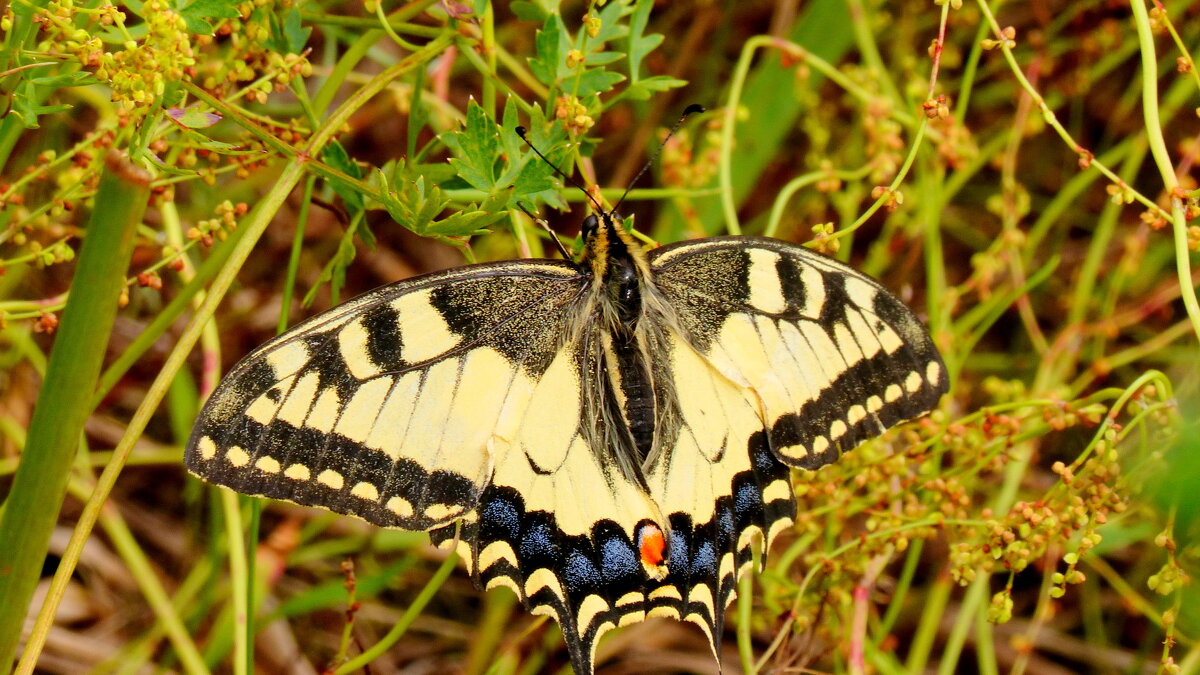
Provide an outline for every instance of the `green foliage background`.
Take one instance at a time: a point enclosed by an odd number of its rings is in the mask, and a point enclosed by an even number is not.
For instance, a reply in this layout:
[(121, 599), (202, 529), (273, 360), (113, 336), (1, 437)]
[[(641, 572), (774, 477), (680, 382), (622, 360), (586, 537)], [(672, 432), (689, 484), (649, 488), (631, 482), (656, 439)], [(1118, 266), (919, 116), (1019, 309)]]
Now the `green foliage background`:
[[(526, 211), (544, 216), (570, 246), (585, 195), (563, 184), (515, 135), (519, 124), (552, 160), (614, 203), (688, 103), (710, 109), (686, 121), (622, 208), (648, 244), (739, 231), (805, 242), (873, 274), (924, 314), (953, 374), (954, 389), (934, 415), (894, 430), (816, 473), (795, 475), (801, 518), (775, 545), (763, 574), (745, 580), (729, 622), (724, 672), (1200, 672), (1200, 599), (1193, 584), (1200, 544), (1196, 395), (1200, 309), (1195, 296), (1199, 78), (1192, 55), (1200, 41), (1200, 2), (836, 0), (757, 2), (575, 2), (235, 0), (12, 0), (0, 22), (0, 363), (0, 669), (16, 654), (20, 672), (319, 671), (526, 673), (562, 671), (566, 655), (552, 622), (528, 616), (505, 589), (482, 593), (420, 534), (377, 530), (346, 518), (237, 497), (186, 478), (179, 462), (192, 419), (225, 366), (294, 321), (384, 282), (465, 262), (553, 254), (554, 248)], [(718, 672), (698, 630), (656, 620), (618, 630), (601, 644), (597, 660), (611, 672)], [(87, 264), (83, 240), (110, 251), (125, 231), (134, 232), (132, 259)], [(111, 331), (112, 298), (79, 290), (122, 288)]]

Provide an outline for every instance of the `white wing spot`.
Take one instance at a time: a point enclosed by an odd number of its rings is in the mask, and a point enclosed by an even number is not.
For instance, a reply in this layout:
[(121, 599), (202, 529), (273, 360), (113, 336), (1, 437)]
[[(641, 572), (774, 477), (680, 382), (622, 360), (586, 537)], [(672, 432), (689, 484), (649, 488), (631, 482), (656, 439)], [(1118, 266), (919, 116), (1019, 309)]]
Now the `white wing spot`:
[(374, 484), (367, 482), (358, 482), (351, 490), (351, 495), (367, 501), (375, 501), (379, 499), (379, 495), (378, 490)]
[(337, 433), (357, 443), (364, 443), (370, 434), (393, 382), (392, 377), (381, 377), (364, 382), (351, 396), (342, 411), (335, 429)]
[(749, 259), (749, 266), (747, 282), (749, 294), (749, 305), (765, 313), (774, 314), (782, 313), (787, 307), (787, 301), (784, 295), (776, 265), (781, 258), (777, 253), (762, 249), (750, 249), (748, 253)]
[(210, 460), (214, 458), (217, 451), (217, 446), (210, 436), (204, 436), (198, 442), (197, 447), (203, 460)]
[(389, 499), (386, 505), (388, 509), (397, 515), (402, 518), (407, 518), (412, 516), (414, 512), (412, 505), (408, 500), (398, 496), (394, 496)]
[(300, 481), (308, 481), (311, 477), (310, 471), (306, 465), (295, 463), (287, 467), (287, 468), (284, 472), (284, 476), (290, 479)]
[(817, 455), (821, 455), (829, 448), (830, 444), (829, 439), (823, 436), (819, 436), (814, 439), (812, 445), (813, 453)]
[(844, 279), (844, 285), (849, 298), (856, 306), (869, 310), (874, 311), (874, 304), (876, 296), (878, 292), (876, 288), (862, 280), (852, 276), (847, 275), (843, 277)]
[(808, 450), (805, 446), (797, 444), (798, 445), (791, 445), (780, 448), (779, 453), (786, 457), (797, 459), (803, 458), (808, 455)]
[(259, 470), (271, 474), (276, 474), (280, 472), (281, 467), (279, 462), (275, 458), (265, 455), (258, 458), (255, 463), (255, 467)]
[(297, 428), (301, 427), (307, 415), (315, 400), (319, 383), (319, 377), (316, 372), (310, 371), (302, 376), (291, 389), (278, 411), (276, 417), (281, 420)]
[(546, 568), (539, 568), (530, 574), (525, 583), (525, 591), (526, 597), (530, 597), (542, 590), (544, 588), (549, 588), (554, 595), (559, 598), (565, 598), (565, 593), (558, 579), (552, 571)]
[(318, 482), (334, 490), (341, 490), (344, 485), (344, 477), (339, 473), (330, 469), (325, 469), (317, 477)]
[(930, 385), (936, 387), (938, 384), (941, 374), (941, 365), (936, 361), (930, 361), (926, 369), (926, 379)]
[(867, 416), (867, 411), (865, 407), (861, 405), (854, 405), (849, 408), (847, 412), (847, 421), (851, 426), (856, 424)]
[(876, 413), (883, 408), (884, 404), (883, 400), (878, 395), (872, 395), (867, 399), (866, 406), (867, 410), (871, 413)]
[(442, 520), (456, 516), (462, 512), (462, 507), (458, 505), (446, 504), (432, 504), (424, 510), (424, 515), (433, 520)]
[(784, 517), (776, 521), (770, 525), (767, 537), (766, 547), (769, 549), (772, 542), (777, 535), (784, 530), (792, 526), (793, 522), (792, 518)]
[(652, 601), (659, 598), (666, 598), (679, 601), (683, 598), (675, 585), (664, 585), (652, 591), (647, 597), (647, 599)]
[(878, 320), (875, 332), (878, 339), (885, 352), (892, 354), (904, 346), (904, 342), (892, 327)]
[(505, 541), (497, 541), (490, 544), (481, 551), (478, 558), (478, 569), (482, 571), (486, 570), (499, 561), (505, 561), (514, 567), (519, 567), (519, 561), (513, 549), (509, 543)]
[(899, 400), (903, 395), (903, 391), (899, 385), (890, 384), (885, 391), (884, 399), (889, 403)]
[(834, 326), (834, 336), (838, 349), (841, 354), (847, 368), (855, 365), (863, 360), (864, 356), (862, 351), (852, 333), (849, 326), (845, 323), (839, 323)]
[(917, 392), (922, 386), (923, 382), (920, 374), (916, 371), (910, 372), (905, 381), (905, 386), (908, 392), (913, 393)]
[(239, 446), (233, 446), (226, 451), (226, 460), (232, 465), (239, 468), (247, 465), (250, 461), (250, 457), (246, 451)]
[(621, 607), (638, 603), (643, 602), (645, 598), (644, 594), (639, 592), (629, 592), (619, 598), (615, 604), (617, 607)]
[[(710, 617), (715, 614), (714, 602), (711, 589), (706, 584), (698, 584), (690, 589), (688, 603), (696, 602), (705, 606), (709, 611)], [(701, 627), (711, 636), (710, 629), (706, 622), (700, 622)], [(688, 616), (704, 616), (698, 612), (690, 612)]]
[(841, 420), (836, 420), (830, 424), (829, 434), (830, 438), (835, 441), (841, 438), (848, 430), (847, 425)]
[(623, 627), (644, 621), (646, 617), (644, 610), (640, 611), (635, 611), (626, 613), (621, 615), (618, 621), (618, 627)]
[[(264, 425), (269, 424), (274, 418), (280, 406), (280, 400), (286, 388), (280, 384), (260, 396), (246, 409), (245, 414), (253, 420)], [(276, 400), (272, 400), (269, 394), (273, 394)]]

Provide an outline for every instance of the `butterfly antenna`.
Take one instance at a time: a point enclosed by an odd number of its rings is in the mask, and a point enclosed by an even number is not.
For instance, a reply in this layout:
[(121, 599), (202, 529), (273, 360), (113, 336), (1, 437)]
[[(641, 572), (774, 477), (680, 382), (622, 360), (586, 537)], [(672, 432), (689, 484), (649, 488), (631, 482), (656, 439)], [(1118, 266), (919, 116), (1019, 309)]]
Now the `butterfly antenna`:
[(605, 210), (583, 184), (561, 170), (554, 164), (539, 150), (530, 141), (527, 137), (527, 129), (523, 126), (517, 126), (515, 129), (516, 134), (521, 138), (530, 149), (568, 183), (582, 191), (587, 198), (593, 205), (599, 213), (604, 213)]
[(686, 107), (681, 115), (662, 142), (658, 147), (653, 154), (629, 183), (626, 189), (609, 214), (615, 213), (631, 190), (640, 178), (655, 162), (665, 147), (669, 140), (676, 132), (683, 123), (690, 115), (704, 112), (706, 108), (697, 104), (691, 104)]
[(568, 251), (555, 232), (549, 226), (548, 222), (529, 211), (524, 205), (518, 202), (517, 206), (521, 210), (530, 218), (544, 229), (550, 236), (565, 260), (571, 261), (573, 257)]

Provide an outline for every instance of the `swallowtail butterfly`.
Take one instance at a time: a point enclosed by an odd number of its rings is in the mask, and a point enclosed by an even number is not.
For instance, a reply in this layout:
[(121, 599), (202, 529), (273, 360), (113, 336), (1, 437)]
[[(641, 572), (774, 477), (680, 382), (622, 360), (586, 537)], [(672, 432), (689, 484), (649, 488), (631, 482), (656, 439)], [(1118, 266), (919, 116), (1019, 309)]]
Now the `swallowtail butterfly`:
[(691, 621), (703, 628), (716, 654), (725, 610), (754, 555), (791, 524), (796, 509), (789, 469), (815, 469), (893, 425), (931, 410), (948, 387), (946, 367), (927, 333), (908, 307), (872, 279), (831, 258), (780, 240), (743, 236), (714, 237), (643, 250), (612, 211), (585, 219), (581, 260), (518, 260), (465, 266), (389, 284), (313, 317), (253, 351), (230, 371), (203, 407), (186, 450), (186, 467), (204, 480), (243, 492), (354, 515), (378, 526), (428, 531), (435, 544), (454, 543), (477, 585), (511, 587), (531, 611), (559, 621), (577, 675), (592, 673), (596, 640), (609, 629), (661, 615)]

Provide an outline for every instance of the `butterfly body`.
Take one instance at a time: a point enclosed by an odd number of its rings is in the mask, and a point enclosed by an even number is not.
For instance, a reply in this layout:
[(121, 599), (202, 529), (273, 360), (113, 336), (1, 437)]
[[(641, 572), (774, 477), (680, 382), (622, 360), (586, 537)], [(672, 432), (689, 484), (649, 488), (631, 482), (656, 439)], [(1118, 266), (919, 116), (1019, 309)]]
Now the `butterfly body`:
[(578, 674), (591, 673), (596, 642), (606, 630), (654, 616), (669, 616), (701, 625), (716, 653), (726, 607), (734, 597), (738, 577), (796, 515), (789, 467), (817, 468), (891, 425), (929, 410), (947, 388), (946, 371), (928, 336), (909, 310), (874, 281), (835, 261), (782, 241), (751, 237), (720, 237), (644, 250), (612, 215), (585, 220), (583, 256), (575, 261), (524, 260), (468, 266), (387, 285), (313, 318), (251, 353), (229, 373), (204, 407), (187, 448), (187, 467), (206, 480), (246, 492), (352, 514), (382, 526), (429, 530), (435, 544), (455, 543), (478, 585), (511, 587), (532, 611), (557, 618)]

